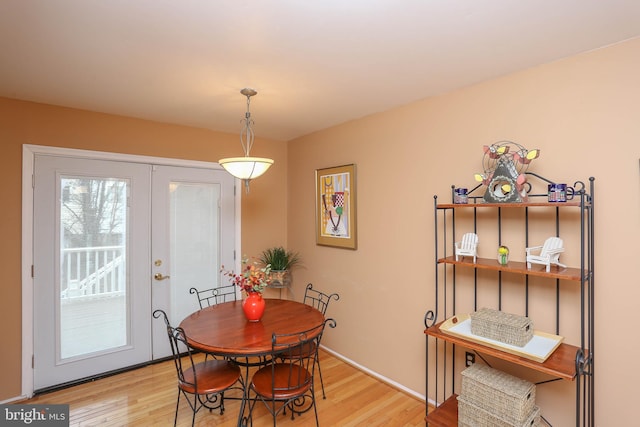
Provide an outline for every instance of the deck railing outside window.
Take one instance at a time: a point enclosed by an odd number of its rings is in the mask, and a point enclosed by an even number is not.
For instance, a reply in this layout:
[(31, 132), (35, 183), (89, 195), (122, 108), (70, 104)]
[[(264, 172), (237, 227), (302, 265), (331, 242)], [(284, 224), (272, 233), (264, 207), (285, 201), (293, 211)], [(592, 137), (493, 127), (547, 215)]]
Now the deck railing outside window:
[(61, 299), (70, 299), (124, 295), (126, 290), (125, 246), (106, 246), (102, 247), (76, 248), (62, 250), (61, 275)]

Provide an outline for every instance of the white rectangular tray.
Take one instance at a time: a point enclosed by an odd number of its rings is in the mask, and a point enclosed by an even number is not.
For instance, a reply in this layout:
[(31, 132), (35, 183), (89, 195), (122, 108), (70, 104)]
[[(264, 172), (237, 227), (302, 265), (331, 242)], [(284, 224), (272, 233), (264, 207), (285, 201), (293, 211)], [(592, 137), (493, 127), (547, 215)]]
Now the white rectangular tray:
[(564, 338), (560, 336), (546, 333), (539, 331), (534, 331), (534, 336), (524, 347), (520, 347), (508, 344), (495, 340), (476, 335), (471, 332), (471, 322), (470, 315), (466, 314), (460, 314), (452, 317), (442, 322), (440, 329), (443, 333), (452, 335), (512, 354), (542, 363), (551, 355), (562, 342)]

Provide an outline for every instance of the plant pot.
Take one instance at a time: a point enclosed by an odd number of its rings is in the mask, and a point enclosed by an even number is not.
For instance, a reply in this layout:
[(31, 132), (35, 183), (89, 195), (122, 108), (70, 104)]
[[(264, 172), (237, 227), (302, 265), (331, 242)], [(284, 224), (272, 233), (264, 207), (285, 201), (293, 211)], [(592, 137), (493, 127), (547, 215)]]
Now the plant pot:
[(287, 287), (290, 287), (291, 281), (291, 276), (289, 270), (271, 270), (269, 275), (271, 281), (269, 287), (279, 289)]
[(253, 322), (258, 322), (262, 317), (264, 313), (266, 304), (263, 298), (261, 293), (257, 292), (250, 292), (247, 296), (243, 303), (243, 310), (246, 317), (248, 321)]

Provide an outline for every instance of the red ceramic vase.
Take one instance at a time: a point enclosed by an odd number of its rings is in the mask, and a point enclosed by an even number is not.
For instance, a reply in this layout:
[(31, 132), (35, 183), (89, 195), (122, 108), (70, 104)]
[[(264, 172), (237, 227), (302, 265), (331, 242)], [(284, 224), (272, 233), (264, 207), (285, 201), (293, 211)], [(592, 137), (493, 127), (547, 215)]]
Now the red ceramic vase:
[(253, 322), (258, 322), (262, 317), (264, 313), (266, 304), (264, 299), (262, 298), (262, 294), (258, 292), (250, 292), (243, 303), (243, 310), (246, 317), (248, 321)]

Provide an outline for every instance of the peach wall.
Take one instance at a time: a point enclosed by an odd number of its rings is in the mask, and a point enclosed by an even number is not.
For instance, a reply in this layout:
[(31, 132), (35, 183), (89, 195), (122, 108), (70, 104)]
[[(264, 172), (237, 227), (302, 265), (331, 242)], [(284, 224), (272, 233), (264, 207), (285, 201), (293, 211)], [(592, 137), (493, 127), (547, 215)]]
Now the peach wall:
[[(2, 220), (0, 224), (0, 233), (3, 243), (0, 247), (0, 257), (3, 275), (0, 303), (0, 321), (4, 326), (0, 365), (5, 367), (0, 387), (0, 402), (21, 395), (21, 216), (22, 144), (40, 145), (214, 162), (219, 158), (238, 155), (241, 151), (238, 135), (165, 124), (0, 98), (0, 135), (2, 158), (0, 172), (0, 181), (4, 183)], [(258, 139), (252, 151), (253, 155), (273, 157), (276, 163), (264, 177), (252, 182), (250, 196), (242, 195), (242, 251), (250, 255), (258, 254), (265, 246), (286, 244), (286, 211), (280, 209), (287, 201), (285, 191), (269, 191), (273, 188), (286, 188), (287, 143)]]
[[(330, 292), (340, 292), (341, 299), (328, 312), (338, 319), (338, 327), (324, 335), (325, 344), (346, 357), (418, 393), (424, 393), (425, 342), (422, 321), (425, 311), (434, 308), (433, 195), (448, 199), (451, 185), (474, 187), (473, 172), (481, 171), (482, 145), (508, 139), (543, 151), (530, 170), (562, 183), (596, 177), (595, 231), (596, 235), (596, 425), (630, 425), (635, 399), (631, 391), (640, 378), (632, 362), (640, 347), (635, 338), (637, 302), (640, 298), (640, 280), (636, 271), (637, 243), (640, 239), (640, 124), (638, 105), (640, 98), (640, 38), (630, 41), (492, 80), (328, 129), (289, 142), (288, 186), (290, 215), (288, 222), (288, 247), (302, 252), (306, 268), (296, 272), (294, 292), (300, 294), (308, 281)], [(354, 251), (316, 246), (314, 231), (314, 169), (351, 163), (357, 164), (358, 250)], [(571, 425), (574, 383), (565, 382), (541, 387), (543, 413), (555, 425)]]

